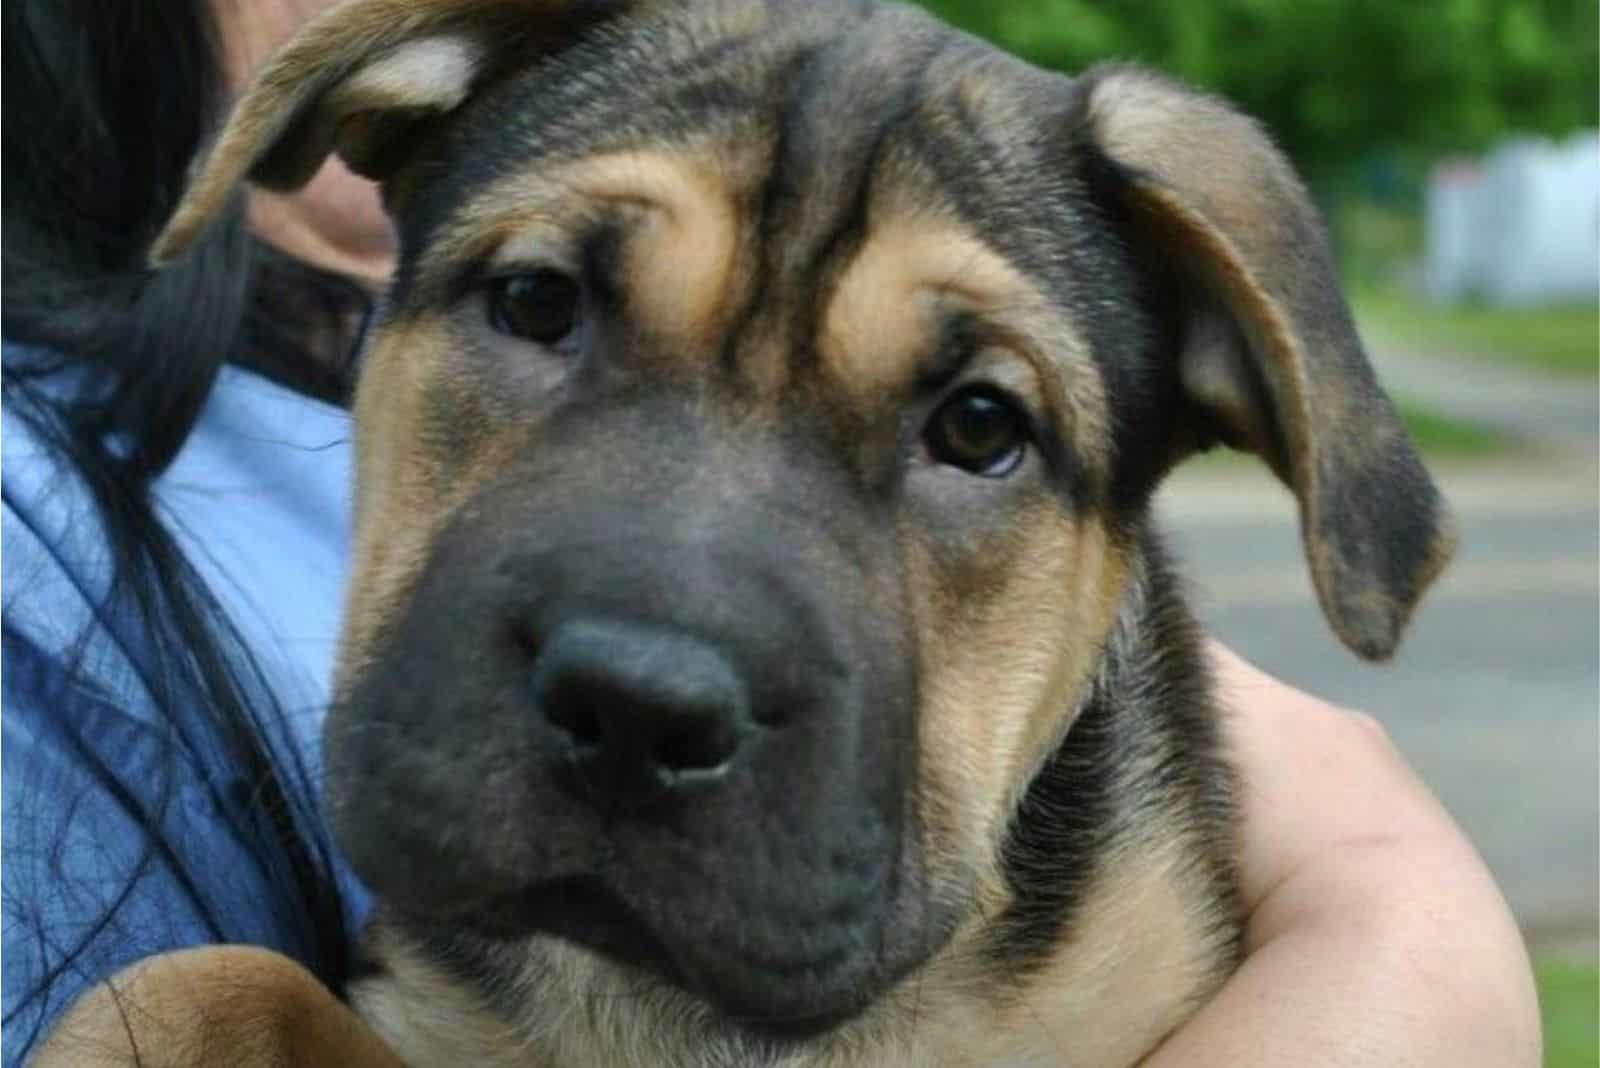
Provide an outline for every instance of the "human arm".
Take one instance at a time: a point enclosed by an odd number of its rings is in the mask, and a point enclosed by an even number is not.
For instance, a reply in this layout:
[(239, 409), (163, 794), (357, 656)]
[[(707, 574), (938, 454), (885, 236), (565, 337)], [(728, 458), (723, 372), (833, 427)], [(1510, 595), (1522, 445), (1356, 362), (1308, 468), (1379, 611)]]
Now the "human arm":
[(1309, 1065), (1330, 1068), (1455, 1068), (1466, 1063), (1487, 1068), (1535, 1067), (1541, 1058), (1538, 1013), (1528, 958), (1507, 905), (1470, 841), (1410, 769), (1376, 721), (1297, 692), (1216, 645), (1212, 660), (1228, 715), (1227, 741), (1241, 776), (1242, 884), (1248, 916), (1244, 964), (1214, 999), (1145, 1061), (1145, 1068), (1186, 1068)]

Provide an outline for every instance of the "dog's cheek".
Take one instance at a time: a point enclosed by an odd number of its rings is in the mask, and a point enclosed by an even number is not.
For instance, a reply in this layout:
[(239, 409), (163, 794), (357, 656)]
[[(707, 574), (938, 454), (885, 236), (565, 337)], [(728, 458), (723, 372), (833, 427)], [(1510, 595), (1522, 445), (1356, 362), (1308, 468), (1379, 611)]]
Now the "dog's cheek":
[(367, 352), (353, 410), (356, 430), (356, 498), (353, 561), (338, 667), (336, 692), (345, 694), (397, 622), (422, 571), (439, 530), (494, 476), (499, 458), (514, 445), (488, 432), (488, 423), (473, 412), (472, 394), (455, 369), (459, 344), (441, 322), (429, 321), (396, 322), (380, 328)]
[(980, 885), (998, 885), (998, 855), (1007, 820), (1029, 779), (1065, 732), (1112, 622), (1126, 573), (1125, 561), (1100, 518), (1068, 516), (1053, 501), (1039, 501), (1021, 510), (980, 538), (964, 537), (957, 546), (926, 534), (906, 539), (919, 651), (919, 795), (926, 856), (954, 858), (978, 874)]

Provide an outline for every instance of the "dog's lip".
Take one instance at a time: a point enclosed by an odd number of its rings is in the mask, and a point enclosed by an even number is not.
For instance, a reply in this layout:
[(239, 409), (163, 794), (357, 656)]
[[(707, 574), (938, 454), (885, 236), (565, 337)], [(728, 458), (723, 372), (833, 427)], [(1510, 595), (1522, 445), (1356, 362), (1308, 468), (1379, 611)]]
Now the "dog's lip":
[(683, 983), (669, 951), (637, 913), (598, 876), (575, 875), (548, 880), (517, 890), (497, 894), (451, 911), (443, 921), (491, 941), (516, 942), (536, 934), (552, 934), (571, 938), (597, 951), (625, 959), (661, 973), (672, 982)]
[[(873, 1000), (867, 995), (853, 996), (800, 1012), (774, 1012), (749, 990), (705, 980), (704, 971), (681, 960), (645, 920), (597, 875), (557, 877), (516, 891), (500, 893), (418, 921), (432, 928), (448, 927), (489, 943), (515, 944), (537, 934), (565, 938), (616, 961), (644, 971), (705, 1001), (730, 1023), (758, 1037), (780, 1043), (803, 1041), (827, 1033), (860, 1014)], [(790, 961), (787, 970), (797, 967)]]

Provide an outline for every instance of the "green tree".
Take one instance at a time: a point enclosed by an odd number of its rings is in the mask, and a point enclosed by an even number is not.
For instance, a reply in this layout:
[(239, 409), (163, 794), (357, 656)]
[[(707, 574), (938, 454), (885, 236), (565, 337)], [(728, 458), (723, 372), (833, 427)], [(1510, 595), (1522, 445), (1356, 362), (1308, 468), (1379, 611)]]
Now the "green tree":
[(1045, 68), (1074, 72), (1105, 58), (1142, 62), (1223, 94), (1264, 122), (1317, 185), (1336, 182), (1350, 162), (1374, 154), (1400, 154), (1418, 161), (1449, 152), (1480, 149), (1508, 132), (1539, 132), (1558, 136), (1597, 123), (1600, 19), (1593, 0), (1034, 0), (924, 0), (925, 7)]

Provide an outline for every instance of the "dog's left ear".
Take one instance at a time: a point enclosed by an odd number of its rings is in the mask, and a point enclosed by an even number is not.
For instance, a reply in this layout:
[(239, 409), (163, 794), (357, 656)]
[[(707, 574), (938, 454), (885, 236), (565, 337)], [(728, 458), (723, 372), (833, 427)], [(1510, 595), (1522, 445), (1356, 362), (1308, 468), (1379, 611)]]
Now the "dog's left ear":
[(1141, 70), (1111, 66), (1092, 70), (1077, 82), (1080, 143), (1130, 220), (1135, 242), (1154, 268), (1174, 274), (1181, 297), (1179, 378), (1195, 434), (1190, 449), (1213, 438), (1260, 455), (1297, 496), (1306, 553), (1322, 607), (1343, 643), (1365, 658), (1380, 659), (1392, 654), (1413, 608), (1454, 550), (1453, 522), (1366, 358), (1339, 284), (1323, 224), (1290, 165), (1255, 124), (1218, 101)]
[(267, 63), (234, 108), (219, 136), (197, 162), (188, 189), (148, 255), (154, 267), (181, 255), (217, 216), (245, 180), (272, 190), (289, 191), (305, 185), (334, 151), (356, 172), (377, 180), (387, 179), (404, 164), (424, 125), (460, 106), (470, 94), (508, 65), (555, 51), (587, 27), (627, 7), (626, 0), (347, 0), (312, 20)]

